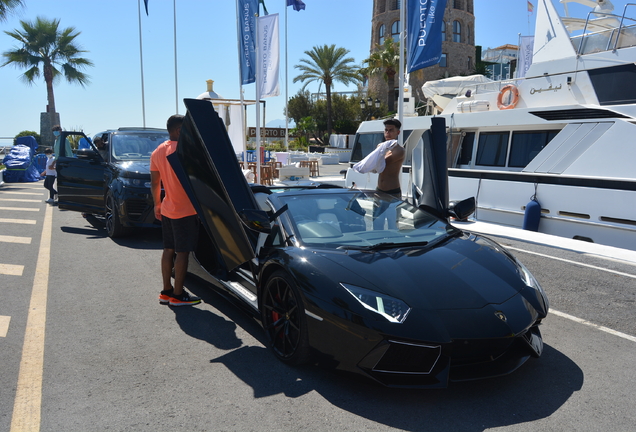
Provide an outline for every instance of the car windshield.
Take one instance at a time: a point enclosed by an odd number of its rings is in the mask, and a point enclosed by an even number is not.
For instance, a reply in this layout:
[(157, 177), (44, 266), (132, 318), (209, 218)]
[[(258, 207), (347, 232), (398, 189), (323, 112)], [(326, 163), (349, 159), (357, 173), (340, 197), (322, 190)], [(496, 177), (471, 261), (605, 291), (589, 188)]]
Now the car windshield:
[(132, 133), (119, 133), (111, 135), (110, 149), (113, 159), (117, 161), (136, 160), (149, 160), (151, 154), (156, 149), (158, 145), (169, 139), (168, 133), (131, 132)]
[(449, 224), (410, 204), (382, 193), (368, 192), (354, 192), (344, 191), (340, 193), (318, 194), (281, 194), (277, 197), (290, 208), (286, 213), (290, 218), (299, 241), (304, 245), (331, 248), (363, 250), (375, 250), (402, 247), (431, 245), (459, 232)]

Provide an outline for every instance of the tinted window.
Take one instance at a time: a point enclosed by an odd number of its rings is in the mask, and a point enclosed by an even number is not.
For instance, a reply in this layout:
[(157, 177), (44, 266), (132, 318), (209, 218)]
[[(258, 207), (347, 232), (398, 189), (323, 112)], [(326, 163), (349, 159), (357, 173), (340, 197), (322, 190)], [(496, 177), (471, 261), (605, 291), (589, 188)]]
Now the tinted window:
[(475, 137), (475, 132), (467, 132), (463, 138), (461, 146), (461, 150), (458, 162), (458, 165), (467, 165), (471, 163), (473, 150)]
[(594, 69), (588, 72), (598, 99), (601, 105), (620, 104), (634, 103), (636, 100), (636, 88), (633, 84), (636, 77), (636, 65), (632, 64), (604, 68)]
[(454, 21), (453, 24), (453, 42), (461, 43), (461, 25), (459, 21)]
[[(363, 159), (376, 148), (378, 144), (385, 141), (383, 132), (379, 133), (365, 133), (357, 134), (350, 160), (353, 163), (357, 162)], [(407, 142), (406, 141), (412, 132), (412, 130), (405, 131), (402, 131), (403, 135), (403, 142)]]
[(348, 247), (359, 248), (372, 247), (380, 243), (384, 244), (388, 243), (402, 245), (429, 243), (445, 238), (449, 232), (454, 232), (454, 228), (430, 214), (408, 203), (385, 194), (344, 192), (327, 194), (283, 195), (279, 196), (281, 203), (288, 205), (287, 215), (291, 220), (297, 239), (306, 245), (329, 248)]
[(383, 133), (366, 133), (364, 134), (357, 134), (355, 142), (350, 161), (353, 162), (357, 162), (363, 159), (372, 151), (373, 151), (378, 144), (384, 141), (384, 137)]
[(396, 21), (392, 24), (391, 29), (392, 38), (395, 40), (399, 40), (400, 26), (400, 21)]
[(157, 132), (155, 133), (138, 133), (133, 132), (129, 133), (119, 133), (111, 135), (111, 140), (109, 149), (114, 159), (118, 161), (125, 160), (134, 160), (149, 159), (152, 152), (156, 149), (158, 145), (169, 139), (168, 133)]
[(536, 131), (529, 132), (525, 131), (523, 132), (514, 132), (512, 137), (511, 148), (508, 166), (511, 167), (525, 167), (558, 133), (559, 131)]
[(505, 166), (508, 140), (509, 136), (509, 132), (495, 132), (493, 133), (481, 133), (479, 136), (476, 164), (486, 166)]

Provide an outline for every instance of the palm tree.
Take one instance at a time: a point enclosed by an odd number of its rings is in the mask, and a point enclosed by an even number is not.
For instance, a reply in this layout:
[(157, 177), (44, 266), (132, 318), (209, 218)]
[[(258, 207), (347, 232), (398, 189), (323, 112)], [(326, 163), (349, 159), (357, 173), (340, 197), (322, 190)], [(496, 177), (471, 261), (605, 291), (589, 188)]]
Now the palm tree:
[(81, 50), (74, 40), (81, 33), (76, 31), (74, 27), (69, 27), (60, 31), (59, 27), (60, 19), (54, 19), (50, 21), (44, 18), (39, 17), (33, 22), (21, 21), (22, 30), (6, 31), (4, 32), (19, 42), (19, 46), (13, 50), (2, 53), (5, 61), (0, 67), (12, 64), (17, 67), (25, 68), (26, 72), (21, 77), (23, 81), (29, 85), (42, 75), (46, 84), (48, 105), (46, 110), (50, 117), (51, 125), (55, 121), (54, 116), (56, 111), (53, 84), (63, 75), (69, 83), (77, 83), (83, 86), (89, 83), (89, 76), (80, 70), (93, 64), (90, 60), (78, 56), (89, 51)]
[(326, 92), (327, 118), (327, 140), (330, 135), (332, 130), (332, 119), (331, 90), (335, 82), (340, 82), (346, 85), (359, 83), (361, 79), (357, 68), (352, 57), (346, 57), (350, 51), (340, 47), (336, 48), (335, 44), (332, 45), (316, 46), (310, 51), (304, 51), (309, 58), (303, 58), (300, 60), (301, 64), (295, 65), (302, 73), (293, 79), (294, 83), (300, 81), (305, 83), (302, 88), (303, 91), (307, 85), (315, 80), (325, 84)]
[(399, 42), (394, 42), (392, 38), (385, 38), (383, 45), (376, 44), (376, 50), (363, 62), (369, 66), (361, 69), (360, 73), (367, 77), (383, 72), (383, 76), (388, 85), (387, 102), (389, 111), (394, 111), (395, 103), (395, 77), (398, 72), (399, 66)]
[(22, 0), (0, 0), (0, 22), (5, 21), (10, 13), (14, 10), (24, 5)]

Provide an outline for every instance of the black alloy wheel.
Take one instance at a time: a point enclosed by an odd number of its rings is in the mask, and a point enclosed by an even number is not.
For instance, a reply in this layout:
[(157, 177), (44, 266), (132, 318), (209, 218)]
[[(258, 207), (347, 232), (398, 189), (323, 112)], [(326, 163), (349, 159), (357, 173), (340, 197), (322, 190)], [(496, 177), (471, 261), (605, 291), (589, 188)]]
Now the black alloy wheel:
[(269, 279), (262, 293), (261, 310), (262, 322), (272, 351), (279, 360), (292, 365), (299, 365), (305, 363), (309, 360), (309, 346), (305, 312), (298, 289), (288, 276), (283, 271), (277, 271)]
[(122, 225), (115, 200), (111, 193), (108, 193), (106, 201), (106, 209), (105, 220), (107, 233), (109, 237), (114, 238), (123, 236), (127, 232), (126, 228)]

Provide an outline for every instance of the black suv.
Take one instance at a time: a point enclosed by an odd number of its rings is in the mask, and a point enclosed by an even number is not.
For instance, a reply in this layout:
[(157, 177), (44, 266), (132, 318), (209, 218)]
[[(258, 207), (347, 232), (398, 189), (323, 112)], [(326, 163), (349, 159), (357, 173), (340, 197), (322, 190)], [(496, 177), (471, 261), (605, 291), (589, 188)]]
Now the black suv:
[[(96, 134), (93, 139), (100, 137), (105, 144), (105, 149), (98, 149), (83, 133), (63, 131), (55, 147), (57, 160), (58, 204), (59, 208), (104, 216), (108, 235), (113, 238), (125, 235), (130, 227), (159, 227), (160, 223), (154, 217), (153, 202), (150, 190), (150, 154), (162, 143), (170, 138), (165, 129), (141, 128), (120, 128)], [(81, 148), (73, 153), (69, 142), (83, 139), (87, 140), (89, 148)]]

